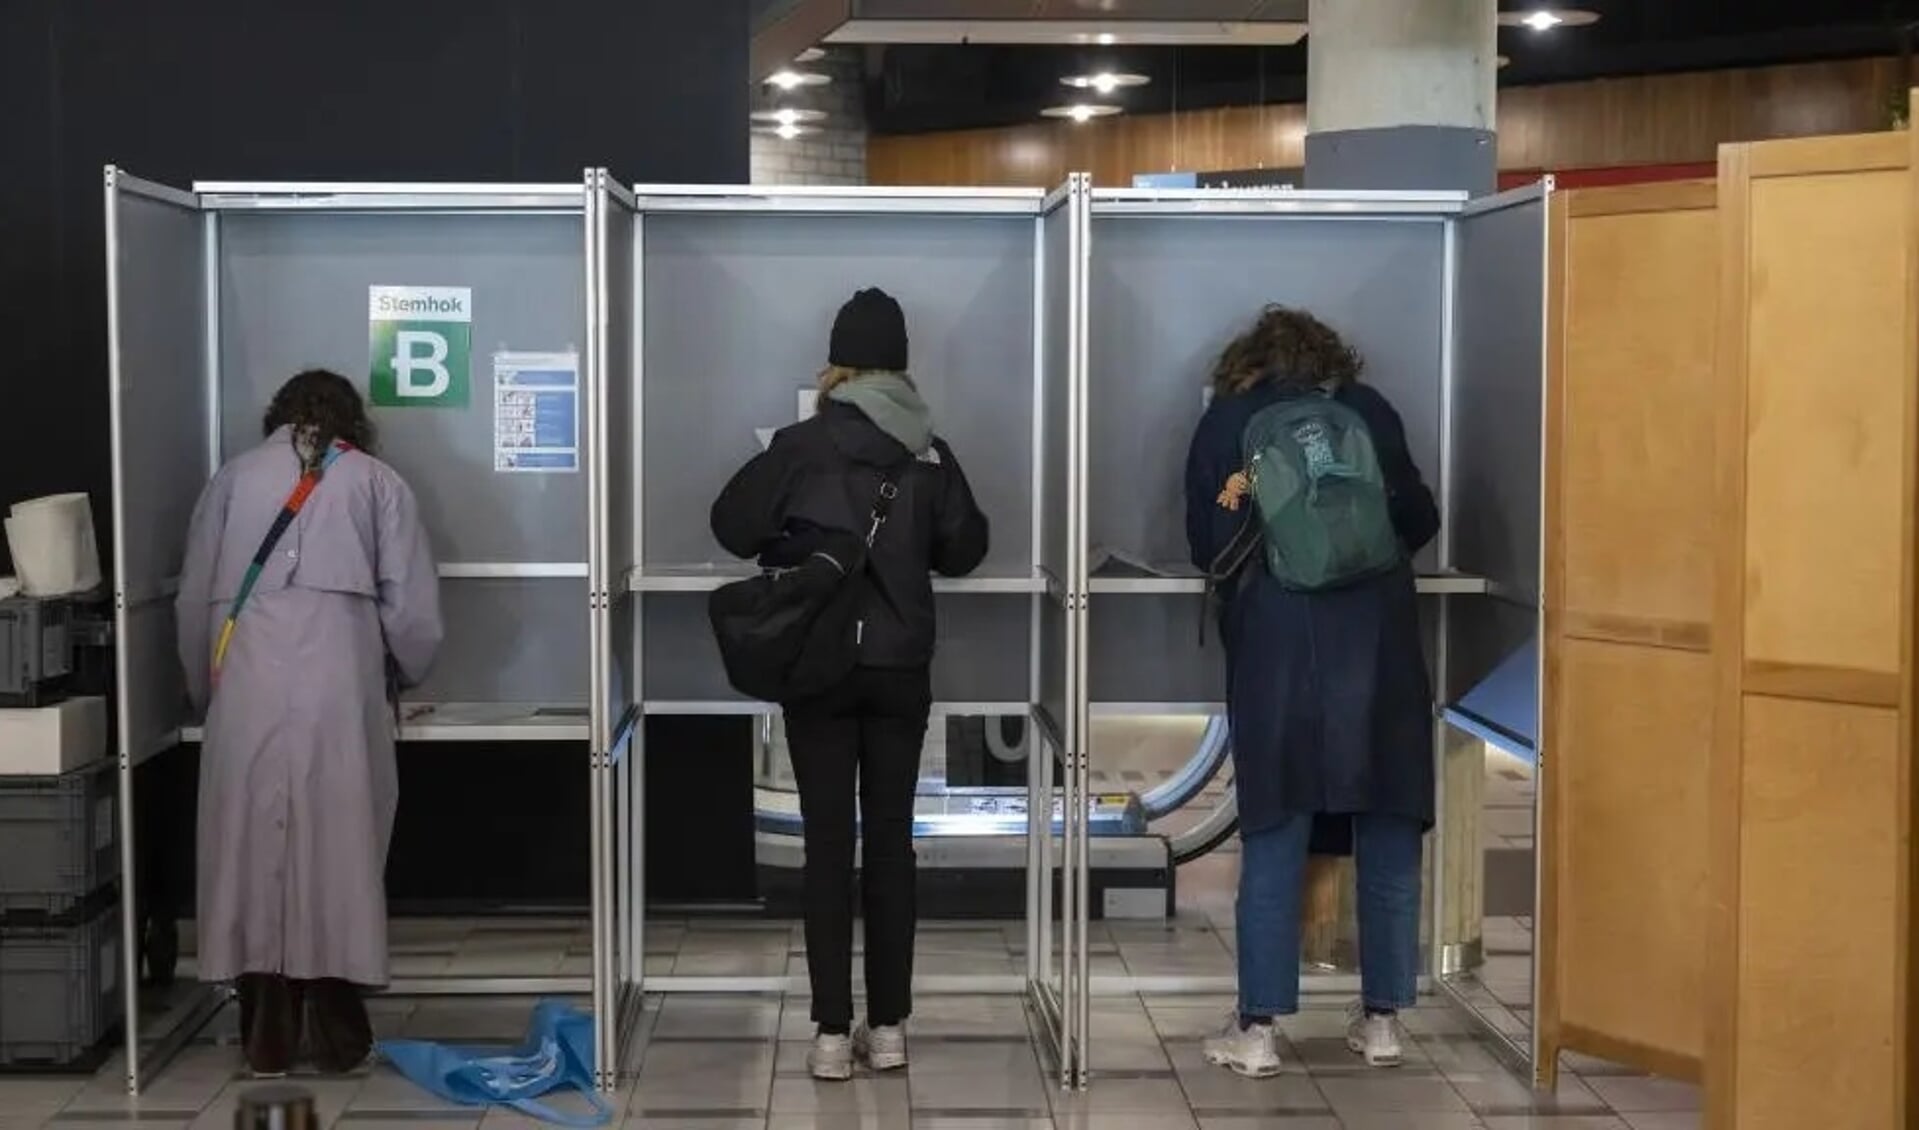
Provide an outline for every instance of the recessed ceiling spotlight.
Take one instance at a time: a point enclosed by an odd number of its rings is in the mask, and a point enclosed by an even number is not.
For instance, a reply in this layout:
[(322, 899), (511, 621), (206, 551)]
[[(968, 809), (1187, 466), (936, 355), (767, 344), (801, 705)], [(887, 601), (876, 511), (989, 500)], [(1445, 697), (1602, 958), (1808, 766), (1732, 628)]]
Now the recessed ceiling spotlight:
[(1096, 117), (1112, 116), (1121, 112), (1119, 107), (1110, 105), (1078, 103), (1069, 105), (1055, 106), (1042, 110), (1042, 116), (1069, 119), (1078, 124), (1083, 124)]
[(1078, 89), (1091, 89), (1102, 95), (1109, 95), (1121, 88), (1143, 86), (1151, 81), (1148, 76), (1134, 73), (1103, 71), (1095, 73), (1067, 76), (1060, 78), (1061, 84)]
[(823, 122), (828, 116), (826, 112), (812, 109), (789, 108), (755, 111), (750, 117), (754, 122), (784, 126), (795, 126), (807, 123)]
[(789, 91), (802, 87), (827, 85), (832, 81), (830, 76), (823, 73), (802, 71), (787, 68), (775, 72), (765, 80), (767, 84)]
[(1539, 7), (1521, 11), (1503, 11), (1498, 14), (1498, 22), (1503, 26), (1529, 28), (1535, 32), (1542, 33), (1556, 28), (1588, 26), (1599, 21), (1600, 17), (1597, 12), (1576, 8), (1555, 8)]
[(795, 64), (806, 64), (816, 62), (824, 58), (826, 54), (824, 49), (817, 47), (812, 47), (806, 49), (794, 57)]
[(1117, 37), (1113, 33), (1107, 32), (1102, 32), (1097, 35), (1095, 40), (1098, 45), (1103, 46), (1113, 46), (1117, 41)]

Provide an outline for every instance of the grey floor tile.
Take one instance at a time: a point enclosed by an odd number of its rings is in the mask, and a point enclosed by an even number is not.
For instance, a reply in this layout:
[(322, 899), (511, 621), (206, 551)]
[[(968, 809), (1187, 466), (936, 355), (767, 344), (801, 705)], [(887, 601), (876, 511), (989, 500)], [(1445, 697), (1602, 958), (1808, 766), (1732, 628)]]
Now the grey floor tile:
[(701, 996), (673, 995), (660, 1006), (653, 1037), (657, 1041), (724, 1038), (772, 1039), (778, 1034), (782, 1009), (781, 1002), (773, 997)]
[[(909, 1025), (909, 1035), (921, 1037), (956, 1036), (1026, 1038), (1029, 1030), (1024, 1003), (1020, 998), (1009, 996), (933, 996), (916, 1001), (914, 1015)], [(798, 1014), (805, 1016), (803, 1008)]]
[(345, 1121), (375, 1115), (408, 1115), (414, 1112), (429, 1112), (463, 1115), (469, 1112), (467, 1108), (448, 1103), (387, 1068), (376, 1068), (352, 1098)]
[(362, 1115), (350, 1112), (334, 1124), (336, 1130), (478, 1130), (481, 1116), (477, 1111), (461, 1115), (437, 1116), (426, 1118)]
[(1056, 1113), (1054, 1120), (1055, 1130), (1197, 1130), (1197, 1123), (1193, 1115), (1186, 1111), (1153, 1113), (1081, 1112)]
[(1201, 1130), (1343, 1130), (1340, 1120), (1330, 1115), (1254, 1115), (1236, 1114), (1216, 1115), (1202, 1114), (1197, 1121)]
[[(1156, 1036), (1143, 1040), (1128, 1036), (1124, 1037), (1106, 1038), (1102, 1036), (1092, 1040), (1089, 1050), (1091, 1069), (1095, 1072), (1170, 1072), (1172, 1068), (1166, 1049)], [(1096, 1033), (1103, 1031), (1096, 1020), (1092, 1030)]]
[(775, 1050), (772, 1044), (727, 1044), (654, 1042), (647, 1048), (630, 1108), (633, 1113), (765, 1110), (770, 1097)]
[(1197, 1044), (1182, 1044), (1172, 1048), (1178, 1079), (1192, 1108), (1208, 1115), (1230, 1113), (1303, 1115), (1312, 1114), (1330, 1114), (1330, 1109), (1316, 1082), (1300, 1068), (1295, 1058), (1286, 1073), (1270, 1079), (1249, 1079), (1206, 1062)]
[(1645, 1112), (1622, 1114), (1623, 1118), (1633, 1130), (1699, 1130), (1703, 1124), (1703, 1117), (1698, 1112)]
[(1234, 1008), (1231, 998), (1177, 997), (1145, 998), (1143, 1003), (1157, 1032), (1165, 1040), (1197, 1040), (1220, 1031)]
[(790, 1115), (774, 1114), (767, 1123), (768, 1130), (907, 1130), (915, 1124), (910, 1115), (902, 1112), (894, 1114), (806, 1114)]
[(1409, 1112), (1372, 1111), (1342, 1114), (1341, 1121), (1344, 1130), (1484, 1130), (1484, 1124), (1471, 1114), (1452, 1112), (1413, 1111)]
[(136, 1098), (127, 1094), (123, 1070), (113, 1063), (97, 1075), (62, 1108), (62, 1114), (132, 1114), (159, 1112), (172, 1113), (185, 1112), (189, 1121), (206, 1108), (234, 1080), (243, 1063), (234, 1049), (217, 1047), (191, 1047), (182, 1052), (157, 1078), (150, 1080), (146, 1091)]
[(774, 1116), (802, 1114), (838, 1115), (855, 1114), (906, 1116), (911, 1107), (908, 1081), (902, 1073), (878, 1077), (863, 1075), (844, 1082), (820, 1082), (807, 1077), (782, 1077), (774, 1079), (769, 1109)]
[(944, 1116), (915, 1113), (913, 1120), (913, 1130), (1055, 1130), (1053, 1121), (1049, 1118), (1034, 1118), (1014, 1116)]
[(1701, 1109), (1701, 1093), (1696, 1085), (1667, 1079), (1648, 1077), (1630, 1077), (1612, 1078), (1596, 1077), (1587, 1081), (1593, 1090), (1615, 1111), (1623, 1114), (1630, 1113), (1693, 1112)]
[(1509, 1117), (1497, 1117), (1488, 1114), (1483, 1120), (1486, 1130), (1629, 1130), (1621, 1120), (1610, 1115), (1513, 1115)]
[[(1374, 1071), (1362, 1057), (1351, 1050), (1344, 1032), (1336, 1036), (1295, 1039), (1291, 1041), (1296, 1056), (1313, 1074), (1332, 1074)], [(1435, 1069), (1424, 1046), (1416, 1040), (1406, 1040), (1403, 1045), (1404, 1062), (1398, 1070), (1404, 1073), (1433, 1073)]]
[(1335, 1113), (1343, 1119), (1374, 1112), (1438, 1112), (1469, 1113), (1469, 1108), (1461, 1095), (1442, 1078), (1375, 1071), (1362, 1074), (1316, 1077), (1316, 1081)]
[[(367, 1081), (363, 1078), (298, 1080), (297, 1084), (313, 1096), (321, 1127), (331, 1127), (350, 1108)], [(259, 1085), (249, 1080), (233, 1082), (213, 1101), (192, 1125), (194, 1130), (231, 1130), (239, 1103), (243, 1096)]]
[(1044, 1114), (1049, 1110), (1048, 1089), (1042, 1082), (1038, 1063), (1031, 1046), (1007, 1044), (922, 1044), (915, 1049), (909, 1082), (913, 1110), (946, 1114), (972, 1111)]
[(1124, 1114), (1170, 1116), (1189, 1115), (1190, 1108), (1184, 1091), (1175, 1077), (1158, 1078), (1115, 1078), (1095, 1079), (1087, 1090), (1070, 1093), (1055, 1090), (1050, 1094), (1055, 1121), (1078, 1115), (1117, 1115)]
[(1606, 1103), (1588, 1086), (1570, 1073), (1562, 1073), (1555, 1091), (1550, 1094), (1537, 1093), (1528, 1085), (1501, 1068), (1489, 1072), (1448, 1074), (1448, 1079), (1477, 1113), (1489, 1118), (1495, 1115), (1606, 1115), (1612, 1113)]
[(762, 1117), (745, 1118), (730, 1116), (703, 1117), (695, 1116), (670, 1116), (655, 1118), (642, 1116), (630, 1117), (624, 1124), (625, 1130), (765, 1130), (768, 1121)]
[(1416, 1038), (1421, 1051), (1433, 1068), (1450, 1078), (1455, 1077), (1477, 1078), (1502, 1073), (1510, 1074), (1504, 1063), (1484, 1040), (1473, 1036), (1454, 1035)]

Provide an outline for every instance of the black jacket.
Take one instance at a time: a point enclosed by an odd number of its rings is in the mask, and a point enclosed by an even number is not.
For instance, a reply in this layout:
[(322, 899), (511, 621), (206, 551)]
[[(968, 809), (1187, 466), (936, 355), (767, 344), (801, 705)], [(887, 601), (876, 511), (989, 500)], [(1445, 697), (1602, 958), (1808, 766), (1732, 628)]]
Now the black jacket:
[(862, 611), (860, 664), (869, 667), (904, 668), (928, 665), (934, 653), (936, 626), (931, 572), (957, 578), (977, 568), (988, 551), (988, 524), (952, 451), (941, 439), (919, 460), (852, 406), (827, 401), (816, 416), (778, 431), (768, 448), (741, 468), (711, 506), (711, 527), (722, 547), (739, 557), (756, 558), (763, 567), (798, 565), (817, 549), (866, 533), (884, 474), (890, 470), (900, 491), (869, 555), (869, 584)]

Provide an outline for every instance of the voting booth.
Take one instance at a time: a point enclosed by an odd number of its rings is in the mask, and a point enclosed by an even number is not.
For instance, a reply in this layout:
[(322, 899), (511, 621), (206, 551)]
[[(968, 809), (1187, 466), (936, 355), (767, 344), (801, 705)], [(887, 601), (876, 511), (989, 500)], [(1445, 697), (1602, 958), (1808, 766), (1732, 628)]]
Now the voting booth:
[[(936, 580), (940, 637), (933, 673), (934, 718), (1017, 719), (1035, 746), (1016, 797), (928, 785), (914, 821), (922, 866), (997, 866), (1024, 882), (1024, 926), (1003, 970), (920, 973), (917, 991), (1025, 997), (1062, 1086), (1086, 1083), (1095, 995), (1231, 991), (1231, 976), (1093, 976), (1090, 959), (1093, 718), (1221, 714), (1224, 657), (1200, 636), (1202, 580), (1185, 561), (1182, 467), (1217, 352), (1269, 302), (1307, 307), (1350, 339), (1400, 413), (1446, 525), (1417, 563), (1438, 698), (1448, 706), (1525, 650), (1538, 628), (1544, 186), (1469, 204), (1461, 194), (1096, 189), (1080, 174), (1050, 193), (1018, 189), (626, 187), (594, 169), (577, 185), (154, 185), (107, 170), (122, 790), (136, 763), (196, 736), (177, 670), (171, 597), (194, 499), (219, 463), (258, 441), (266, 399), (293, 372), (321, 365), (349, 375), (370, 396), (386, 457), (414, 487), (441, 560), (448, 641), (435, 676), (402, 704), (405, 739), (567, 741), (591, 779), (591, 976), (404, 979), (394, 992), (592, 994), (601, 1083), (613, 1087), (641, 1047), (641, 1010), (660, 994), (801, 991), (804, 976), (650, 969), (644, 851), (647, 716), (728, 715), (754, 718), (768, 751), (779, 745), (777, 712), (730, 689), (705, 616), (706, 593), (753, 568), (728, 557), (709, 533), (709, 505), (728, 477), (783, 427), (811, 412), (835, 311), (857, 288), (882, 286), (907, 309), (914, 377), (992, 522), (992, 552), (973, 577)], [(1475, 963), (1476, 798), (1443, 788), (1428, 865), (1430, 966), (1442, 985)], [(138, 1089), (224, 1000), (212, 990), (161, 1024), (141, 1016), (131, 885), (125, 967), (131, 1084)], [(755, 814), (759, 857), (798, 865), (799, 812), (790, 790), (766, 787)], [(1226, 759), (1225, 727), (1212, 724), (1196, 753), (1212, 773)], [(1435, 758), (1463, 748), (1435, 721)], [(1313, 989), (1338, 990), (1350, 974), (1314, 974)], [(1198, 852), (1230, 835), (1231, 805)], [(136, 851), (130, 806), (123, 806), (123, 850)], [(1128, 909), (1108, 890), (1101, 911)]]
[[(183, 694), (172, 605), (193, 503), (220, 464), (261, 442), (264, 411), (280, 384), (302, 369), (329, 368), (350, 376), (368, 397), (380, 438), (379, 452), (414, 489), (439, 562), (446, 640), (431, 678), (401, 703), (401, 738), (410, 742), (553, 741), (589, 744), (593, 658), (589, 637), (593, 374), (589, 367), (589, 184), (474, 186), (199, 184), (190, 192), (151, 184), (109, 167), (106, 176), (121, 791), (130, 798), (135, 765), (200, 736)], [(212, 989), (176, 1006), (143, 1008), (134, 884), (125, 884), (120, 977), (126, 995), (129, 1085), (140, 1089), (225, 1000)], [(400, 977), (396, 993), (585, 992), (588, 977)], [(131, 803), (120, 805), (127, 875), (141, 848)]]

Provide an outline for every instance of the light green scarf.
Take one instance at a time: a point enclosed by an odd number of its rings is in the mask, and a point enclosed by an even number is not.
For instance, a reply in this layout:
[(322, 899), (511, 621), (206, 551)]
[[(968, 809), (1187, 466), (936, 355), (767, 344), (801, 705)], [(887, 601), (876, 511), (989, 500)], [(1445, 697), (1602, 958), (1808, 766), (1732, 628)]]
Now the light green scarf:
[(910, 378), (906, 374), (874, 371), (861, 373), (833, 388), (827, 396), (830, 400), (855, 407), (884, 432), (899, 442), (915, 457), (922, 456), (932, 447), (933, 424), (930, 410)]

